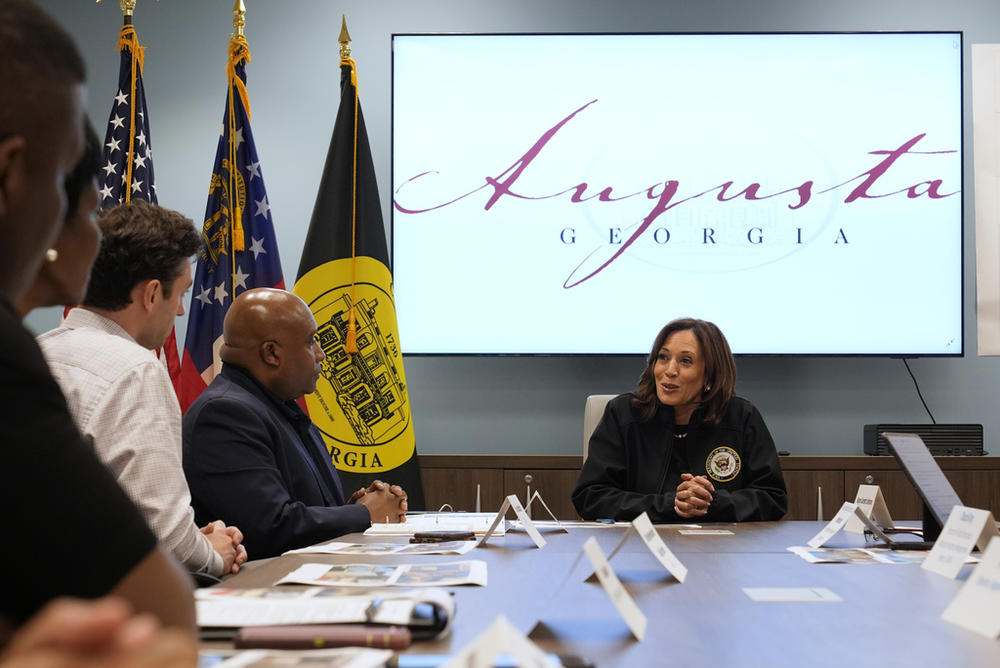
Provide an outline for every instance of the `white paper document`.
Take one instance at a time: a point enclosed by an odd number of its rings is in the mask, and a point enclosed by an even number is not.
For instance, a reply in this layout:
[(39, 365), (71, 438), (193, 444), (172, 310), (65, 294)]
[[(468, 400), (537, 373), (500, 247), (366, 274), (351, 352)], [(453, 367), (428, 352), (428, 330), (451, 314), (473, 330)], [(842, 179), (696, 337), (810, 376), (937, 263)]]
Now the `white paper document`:
[(316, 587), (305, 590), (291, 590), (280, 588), (254, 589), (231, 589), (205, 588), (194, 591), (198, 627), (237, 627), (306, 624), (369, 623), (411, 625), (415, 606), (428, 602), (441, 612), (449, 624), (455, 612), (454, 598), (445, 590), (440, 588), (400, 589), (346, 594), (341, 590)]
[(592, 536), (583, 544), (583, 550), (589, 559), (601, 585), (630, 629), (637, 640), (642, 640), (648, 623), (647, 617), (638, 607), (631, 596), (622, 584), (608, 562), (596, 539)]
[(1000, 634), (1000, 538), (992, 537), (979, 563), (973, 571), (955, 598), (942, 614), (942, 619), (995, 640)]
[(493, 668), (496, 664), (495, 659), (501, 655), (510, 658), (509, 662), (505, 661), (503, 665), (513, 665), (522, 668), (557, 668), (557, 663), (541, 650), (529, 639), (510, 624), (502, 614), (482, 633), (459, 653), (452, 657), (442, 668)]
[(487, 542), (492, 535), (500, 535), (496, 529), (504, 523), (504, 516), (509, 509), (514, 509), (521, 528), (527, 532), (537, 547), (542, 548), (547, 542), (540, 534), (515, 494), (511, 494), (506, 497), (492, 522), (480, 539), (477, 545), (481, 545)]
[(526, 531), (538, 548), (543, 547), (547, 542), (538, 531), (526, 510), (521, 504), (516, 495), (512, 494), (507, 497), (505, 503), (509, 502), (510, 506), (514, 511), (520, 523), (521, 528)]
[(985, 546), (990, 537), (997, 535), (996, 525), (989, 511), (961, 506), (954, 506), (941, 532), (922, 567), (926, 569), (952, 579), (956, 577), (973, 547), (977, 545)]
[(832, 520), (806, 544), (812, 548), (820, 548), (843, 528), (850, 519), (854, 518), (867, 528), (878, 538), (888, 543), (890, 539), (862, 511), (857, 505), (851, 502), (845, 502)]
[(332, 542), (288, 551), (283, 554), (346, 554), (369, 555), (419, 555), (464, 554), (472, 550), (476, 546), (476, 541), (447, 541), (435, 543), (358, 543)]
[(682, 584), (687, 574), (687, 569), (666, 545), (649, 519), (648, 513), (644, 512), (632, 521), (630, 529), (625, 533), (617, 545), (607, 557), (609, 562), (627, 541), (633, 531), (637, 533), (649, 551), (654, 555), (664, 568)]
[(532, 496), (525, 505), (525, 511), (529, 512), (534, 501), (537, 500), (541, 505), (549, 516), (550, 520), (533, 520), (535, 525), (540, 526), (544, 522), (548, 526), (553, 526), (568, 534), (568, 529), (564, 527), (545, 502), (539, 491), (536, 490)]
[[(410, 536), (417, 532), (440, 531), (472, 531), (478, 535), (482, 535), (486, 532), (497, 513), (488, 513), (440, 512), (431, 513), (408, 514), (404, 523), (373, 523), (371, 527), (364, 532), (365, 535), (384, 536)], [(498, 535), (503, 535), (507, 528), (505, 521), (498, 524), (493, 532)]]
[(320, 665), (341, 668), (381, 668), (393, 657), (393, 650), (381, 650), (353, 647), (331, 649), (315, 649), (299, 651), (277, 650), (227, 650), (203, 649), (199, 651), (199, 665), (217, 668), (314, 668)]
[(857, 507), (854, 503), (849, 502), (845, 502), (837, 513), (824, 528), (806, 543), (809, 547), (816, 548), (820, 547), (840, 531), (854, 514)]
[(842, 598), (826, 588), (811, 588), (807, 587), (787, 588), (756, 588), (744, 587), (743, 590), (751, 600), (758, 602), (841, 602)]
[(713, 535), (717, 536), (728, 535), (734, 535), (734, 531), (723, 529), (683, 529), (678, 531), (679, 534), (684, 535)]
[(848, 548), (813, 548), (800, 546), (786, 548), (801, 558), (811, 563), (892, 564), (903, 564), (920, 563), (925, 559), (926, 553), (922, 551), (893, 551), (882, 549)]
[[(859, 486), (854, 502), (865, 516), (869, 517), (874, 523), (883, 527), (893, 528), (893, 523), (879, 485), (859, 485)], [(862, 534), (865, 527), (864, 523), (857, 517), (850, 517), (843, 530), (857, 534)]]
[(331, 587), (434, 586), (474, 585), (485, 586), (487, 582), (487, 567), (485, 562), (478, 560), (456, 562), (425, 564), (404, 564), (400, 565), (363, 563), (343, 564), (305, 564), (278, 580), (275, 584), (300, 584)]

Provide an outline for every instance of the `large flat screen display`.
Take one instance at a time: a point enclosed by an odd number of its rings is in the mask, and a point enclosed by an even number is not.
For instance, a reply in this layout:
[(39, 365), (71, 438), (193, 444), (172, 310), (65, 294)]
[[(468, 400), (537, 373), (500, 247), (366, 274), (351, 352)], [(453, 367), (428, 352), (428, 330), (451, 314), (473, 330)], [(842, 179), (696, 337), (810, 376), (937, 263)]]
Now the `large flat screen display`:
[(936, 33), (787, 34), (393, 35), (392, 240), (395, 303), (403, 351), (428, 354), (646, 354), (662, 324), (686, 315), (717, 322), (737, 354), (868, 355), (962, 355), (962, 34)]

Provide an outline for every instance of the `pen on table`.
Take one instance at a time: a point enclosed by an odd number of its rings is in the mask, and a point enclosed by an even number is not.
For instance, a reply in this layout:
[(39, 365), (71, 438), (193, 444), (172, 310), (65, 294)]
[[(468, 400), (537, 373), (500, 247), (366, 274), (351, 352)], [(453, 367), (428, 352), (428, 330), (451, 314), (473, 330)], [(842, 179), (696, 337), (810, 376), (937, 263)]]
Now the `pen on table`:
[[(446, 664), (453, 658), (449, 655), (425, 654), (396, 654), (386, 664), (386, 668), (435, 668)], [(557, 665), (567, 668), (594, 668), (594, 663), (587, 658), (577, 655), (559, 655), (550, 653), (546, 656)], [(514, 657), (507, 655), (500, 655), (495, 658), (492, 664), (494, 668), (516, 668), (518, 664)]]
[(604, 524), (614, 524), (616, 520), (609, 518), (598, 518), (594, 521), (597, 523)]
[(411, 645), (412, 635), (409, 629), (401, 626), (353, 624), (309, 624), (307, 625), (257, 626), (241, 628), (233, 637), (233, 647), (240, 649), (315, 649), (352, 646), (388, 649), (406, 649)]

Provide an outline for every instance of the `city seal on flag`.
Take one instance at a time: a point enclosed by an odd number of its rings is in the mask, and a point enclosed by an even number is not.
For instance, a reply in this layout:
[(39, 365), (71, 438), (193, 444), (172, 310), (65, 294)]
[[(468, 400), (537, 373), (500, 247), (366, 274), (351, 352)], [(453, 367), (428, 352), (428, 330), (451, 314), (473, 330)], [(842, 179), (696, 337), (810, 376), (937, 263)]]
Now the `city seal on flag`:
[(415, 453), (415, 442), (391, 289), (391, 273), (383, 263), (369, 257), (356, 257), (357, 264), (354, 291), (358, 353), (348, 354), (345, 348), (352, 295), (351, 276), (351, 258), (332, 260), (310, 270), (296, 284), (295, 291), (310, 307), (317, 321), (317, 339), (326, 356), (316, 392), (305, 397), (311, 419), (323, 435), (335, 466), (340, 470), (358, 473), (373, 473), (391, 470), (407, 462)]

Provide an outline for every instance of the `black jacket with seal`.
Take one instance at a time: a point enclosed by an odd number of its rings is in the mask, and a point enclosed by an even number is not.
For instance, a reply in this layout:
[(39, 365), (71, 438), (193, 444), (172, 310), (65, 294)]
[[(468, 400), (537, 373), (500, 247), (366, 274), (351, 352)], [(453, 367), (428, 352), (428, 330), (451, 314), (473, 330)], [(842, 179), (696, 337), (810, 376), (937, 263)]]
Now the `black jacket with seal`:
[(577, 512), (585, 519), (609, 518), (628, 522), (645, 511), (653, 523), (689, 522), (693, 520), (679, 517), (674, 510), (674, 495), (683, 473), (706, 476), (714, 485), (713, 501), (706, 515), (692, 519), (699, 522), (770, 521), (781, 519), (787, 511), (787, 494), (774, 443), (759, 412), (749, 401), (739, 397), (731, 398), (719, 425), (704, 422), (702, 407), (696, 408), (690, 419), (686, 438), (675, 440), (674, 408), (660, 404), (652, 419), (641, 422), (640, 409), (632, 403), (635, 395), (629, 392), (610, 401), (590, 440), (588, 457), (583, 466), (572, 499)]

